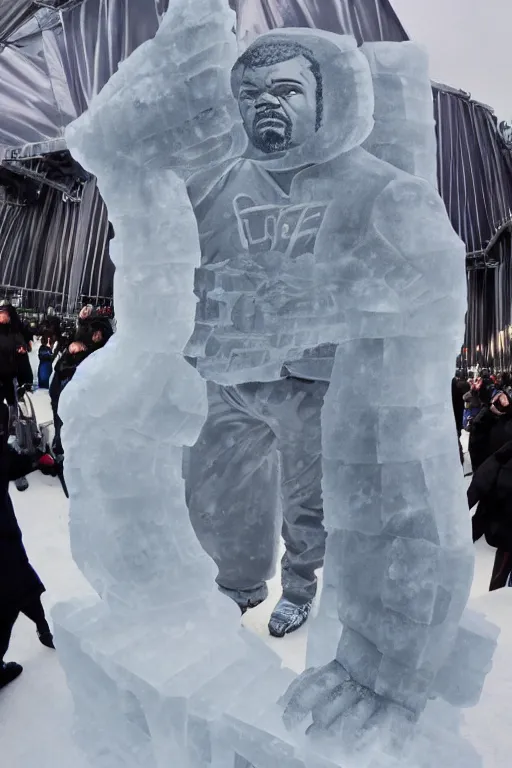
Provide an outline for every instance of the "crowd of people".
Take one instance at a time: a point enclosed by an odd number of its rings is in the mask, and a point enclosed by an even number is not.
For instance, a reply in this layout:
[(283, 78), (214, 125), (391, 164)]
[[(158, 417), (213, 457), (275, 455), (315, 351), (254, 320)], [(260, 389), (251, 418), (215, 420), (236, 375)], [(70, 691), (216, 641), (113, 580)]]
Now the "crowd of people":
[[(21, 320), (15, 308), (6, 301), (0, 304), (0, 690), (15, 679), (22, 673), (22, 666), (14, 662), (4, 663), (4, 657), (8, 649), (13, 627), (21, 612), (34, 622), (40, 642), (53, 650), (53, 639), (41, 600), (45, 587), (28, 558), (9, 492), (9, 483), (37, 470), (45, 474), (56, 475), (64, 454), (60, 437), (61, 421), (58, 411), (61, 393), (73, 377), (79, 365), (90, 355), (105, 345), (113, 334), (112, 313), (107, 309), (95, 309), (90, 305), (83, 307), (73, 328), (66, 328), (63, 323), (53, 312), (49, 312), (40, 324), (31, 326)], [(34, 387), (34, 379), (29, 356), (35, 337), (40, 337), (38, 379), (38, 387), (49, 390), (54, 419), (55, 435), (51, 452), (46, 445), (27, 450), (11, 441), (18, 413), (18, 397)]]
[(484, 536), (489, 545), (496, 549), (495, 561), (490, 584), (490, 591), (512, 584), (512, 376), (509, 371), (493, 374), (484, 369), (478, 374), (471, 373), (466, 377), (458, 370), (452, 384), (452, 396), (458, 436), (460, 437), (463, 429), (469, 433), (468, 449), (471, 461), (472, 479), (468, 491), (468, 502), (471, 510), (475, 510), (473, 516), (473, 540), (477, 541)]

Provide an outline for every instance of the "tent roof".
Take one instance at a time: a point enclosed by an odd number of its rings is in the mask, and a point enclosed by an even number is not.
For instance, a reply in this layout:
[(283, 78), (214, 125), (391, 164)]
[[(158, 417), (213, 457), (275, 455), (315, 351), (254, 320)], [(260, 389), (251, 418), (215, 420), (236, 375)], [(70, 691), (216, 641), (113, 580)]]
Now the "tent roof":
[(0, 0), (0, 44), (4, 44), (11, 36), (20, 27), (33, 16), (38, 9), (32, 0)]
[(103, 87), (122, 60), (141, 44), (156, 33), (161, 15), (165, 12), (169, 0), (50, 0), (0, 0), (0, 37), (9, 29), (9, 36), (0, 47), (0, 162), (4, 157), (36, 155), (62, 149), (64, 128), (86, 109), (91, 98)]
[(4, 45), (12, 39), (17, 30), (21, 27), (39, 11), (43, 8), (54, 10), (66, 10), (85, 1), (83, 0), (0, 0), (0, 45)]

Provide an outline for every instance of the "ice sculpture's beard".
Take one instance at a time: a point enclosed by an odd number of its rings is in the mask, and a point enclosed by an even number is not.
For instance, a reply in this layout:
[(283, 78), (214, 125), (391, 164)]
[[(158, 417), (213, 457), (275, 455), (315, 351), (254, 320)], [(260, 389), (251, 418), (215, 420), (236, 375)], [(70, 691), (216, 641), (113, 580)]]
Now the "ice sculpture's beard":
[(292, 147), (292, 135), (293, 127), (292, 123), (286, 115), (272, 110), (267, 110), (266, 112), (256, 115), (253, 124), (252, 136), (251, 140), (255, 148), (266, 154), (271, 154), (286, 151)]

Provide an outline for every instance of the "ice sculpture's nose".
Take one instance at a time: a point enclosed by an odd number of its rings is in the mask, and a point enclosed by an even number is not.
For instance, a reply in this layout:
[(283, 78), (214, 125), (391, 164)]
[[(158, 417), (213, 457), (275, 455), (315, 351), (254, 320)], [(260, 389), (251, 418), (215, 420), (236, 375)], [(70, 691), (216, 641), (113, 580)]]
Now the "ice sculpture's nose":
[(280, 107), (280, 102), (277, 96), (269, 92), (262, 92), (256, 100), (255, 105), (256, 109), (264, 109), (269, 106)]

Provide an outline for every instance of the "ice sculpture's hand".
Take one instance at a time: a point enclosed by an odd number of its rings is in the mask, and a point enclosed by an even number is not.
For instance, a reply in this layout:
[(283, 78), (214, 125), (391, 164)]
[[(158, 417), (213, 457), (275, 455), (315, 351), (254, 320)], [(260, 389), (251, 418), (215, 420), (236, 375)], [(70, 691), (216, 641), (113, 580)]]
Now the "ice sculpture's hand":
[(285, 333), (311, 329), (311, 324), (318, 316), (322, 316), (322, 311), (312, 298), (311, 293), (301, 285), (291, 285), (278, 278), (272, 281), (266, 281), (254, 292), (249, 292), (240, 296), (235, 303), (231, 314), (233, 325), (237, 330), (247, 333), (255, 332), (268, 334)]
[(414, 723), (414, 716), (402, 708), (378, 695), (369, 689), (355, 682), (341, 664), (335, 661), (321, 668), (307, 670), (295, 680), (281, 701), (285, 708), (283, 718), (286, 728), (292, 729), (311, 716), (313, 720), (306, 732), (309, 736), (316, 737), (340, 736), (344, 745), (347, 749), (355, 748), (362, 749), (378, 740), (381, 744), (384, 740), (388, 748), (399, 751), (406, 741)]

